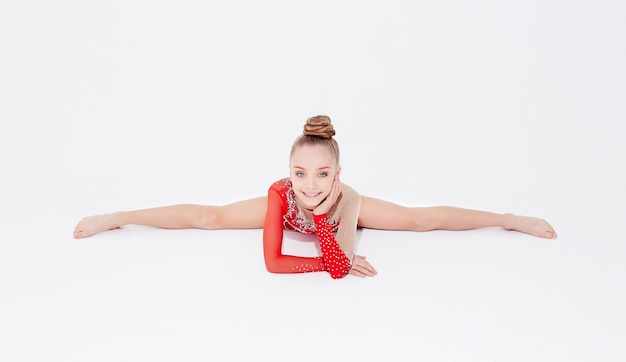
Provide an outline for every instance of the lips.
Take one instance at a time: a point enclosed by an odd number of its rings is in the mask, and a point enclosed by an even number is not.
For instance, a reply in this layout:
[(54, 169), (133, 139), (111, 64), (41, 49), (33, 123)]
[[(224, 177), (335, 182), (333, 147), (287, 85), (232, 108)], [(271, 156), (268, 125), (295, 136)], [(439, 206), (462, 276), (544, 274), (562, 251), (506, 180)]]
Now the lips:
[(321, 193), (322, 192), (312, 193), (307, 193), (303, 192), (303, 195), (309, 198), (313, 198), (318, 197)]

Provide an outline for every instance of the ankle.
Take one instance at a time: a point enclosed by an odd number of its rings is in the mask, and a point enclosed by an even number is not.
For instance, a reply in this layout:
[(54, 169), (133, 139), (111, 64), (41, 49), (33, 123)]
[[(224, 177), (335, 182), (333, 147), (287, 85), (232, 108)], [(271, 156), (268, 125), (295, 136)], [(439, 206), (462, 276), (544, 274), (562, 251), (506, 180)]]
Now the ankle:
[(514, 214), (510, 213), (503, 214), (504, 218), (503, 217), (504, 222), (503, 225), (502, 225), (504, 229), (509, 230), (516, 230), (516, 226), (518, 218), (518, 216)]
[(125, 225), (127, 225), (127, 223), (125, 220), (126, 212), (122, 212), (120, 211), (118, 212), (114, 212), (108, 215), (109, 217), (109, 226), (111, 229), (120, 228)]

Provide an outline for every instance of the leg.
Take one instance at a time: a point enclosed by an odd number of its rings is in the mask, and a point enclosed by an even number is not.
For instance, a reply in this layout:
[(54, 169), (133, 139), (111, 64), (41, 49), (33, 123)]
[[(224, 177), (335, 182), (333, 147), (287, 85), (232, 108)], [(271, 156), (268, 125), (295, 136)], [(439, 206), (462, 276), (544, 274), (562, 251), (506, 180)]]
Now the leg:
[(368, 197), (362, 196), (362, 203), (358, 222), (361, 227), (377, 229), (419, 231), (442, 230), (465, 230), (489, 227), (501, 227), (508, 230), (514, 230), (545, 238), (555, 238), (556, 234), (551, 226), (545, 221), (541, 219), (510, 214), (500, 214), (483, 211), (444, 206), (428, 207), (405, 207), (385, 201)]
[(172, 229), (194, 228), (211, 230), (218, 229), (230, 229), (263, 228), (267, 204), (267, 197), (260, 197), (222, 206), (207, 206), (186, 204), (161, 207), (86, 217), (79, 222), (74, 231), (74, 238), (84, 238), (98, 233), (102, 231), (116, 229), (130, 224)]

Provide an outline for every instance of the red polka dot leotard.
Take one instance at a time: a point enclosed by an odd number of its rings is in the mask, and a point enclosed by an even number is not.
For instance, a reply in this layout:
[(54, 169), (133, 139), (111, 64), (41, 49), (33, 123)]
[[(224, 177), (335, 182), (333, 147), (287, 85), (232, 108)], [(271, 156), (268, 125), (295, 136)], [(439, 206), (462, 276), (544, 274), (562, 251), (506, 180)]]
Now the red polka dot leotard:
[[(321, 271), (328, 271), (333, 279), (338, 279), (347, 275), (351, 267), (351, 261), (345, 254), (335, 239), (334, 233), (339, 225), (339, 219), (330, 218), (326, 215), (314, 215), (312, 220), (307, 218), (297, 204), (291, 182), (287, 177), (272, 184), (268, 191), (268, 203), (263, 236), (264, 254), (267, 270), (274, 273), (295, 273)], [(322, 254), (321, 257), (302, 257), (282, 254), (282, 248), (283, 234), (285, 229), (316, 235), (319, 241)]]

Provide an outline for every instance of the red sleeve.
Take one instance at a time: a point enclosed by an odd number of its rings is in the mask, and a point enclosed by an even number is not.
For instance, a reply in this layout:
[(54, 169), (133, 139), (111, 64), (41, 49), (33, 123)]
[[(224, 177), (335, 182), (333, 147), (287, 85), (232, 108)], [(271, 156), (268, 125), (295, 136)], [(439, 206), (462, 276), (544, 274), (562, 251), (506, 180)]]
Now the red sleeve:
[(316, 226), (316, 234), (320, 244), (320, 248), (322, 252), (322, 258), (326, 267), (332, 278), (337, 279), (342, 278), (348, 274), (351, 268), (351, 261), (340, 247), (335, 238), (331, 227), (328, 221), (327, 214), (321, 215), (312, 215)]
[(263, 240), (264, 257), (267, 270), (272, 273), (299, 273), (321, 271), (327, 270), (323, 262), (320, 257), (303, 257), (287, 255), (282, 254), (283, 230), (283, 216), (286, 211), (286, 207), (277, 188), (271, 187), (268, 192), (268, 204), (264, 223)]

